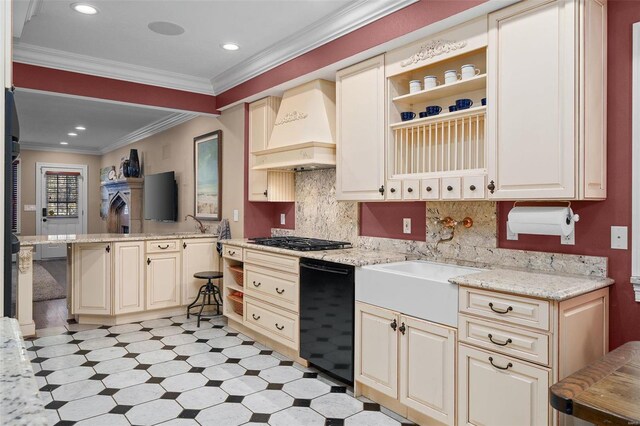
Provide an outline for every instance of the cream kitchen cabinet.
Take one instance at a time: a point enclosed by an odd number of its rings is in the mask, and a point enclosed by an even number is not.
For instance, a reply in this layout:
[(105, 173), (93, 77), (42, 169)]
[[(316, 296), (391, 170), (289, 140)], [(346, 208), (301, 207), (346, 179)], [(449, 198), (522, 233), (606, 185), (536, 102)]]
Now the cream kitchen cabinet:
[(216, 246), (217, 240), (213, 238), (202, 238), (198, 239), (182, 240), (182, 304), (187, 304), (192, 302), (196, 297), (200, 288), (206, 281), (194, 278), (195, 272), (208, 271), (214, 271), (218, 270), (218, 254), (216, 250)]
[(113, 285), (114, 291), (113, 306), (115, 314), (122, 314), (143, 311), (145, 308), (144, 296), (145, 298), (145, 269), (144, 265), (145, 257), (145, 246), (143, 241), (135, 241), (133, 242), (116, 242), (113, 244), (114, 256), (114, 268)]
[(488, 83), (488, 185), (489, 199), (605, 199), (606, 193), (606, 3), (602, 0), (527, 0), (489, 14)]
[(112, 273), (112, 261), (113, 243), (88, 243), (86, 244), (75, 244), (72, 249), (73, 257), (72, 269), (73, 277), (73, 314), (103, 315), (111, 313)]
[(455, 425), (455, 361), (456, 333), (454, 329), (394, 312), (390, 310), (356, 301), (355, 342), (355, 381), (400, 403), (399, 410), (407, 408), (444, 424)]
[(295, 201), (294, 185), (295, 179), (293, 172), (283, 171), (253, 170), (256, 163), (253, 153), (267, 149), (269, 140), (273, 129), (281, 99), (277, 97), (268, 97), (254, 102), (249, 105), (249, 145), (250, 149), (248, 177), (249, 201)]
[(170, 252), (147, 254), (146, 283), (146, 309), (155, 309), (172, 307), (180, 305), (180, 283), (181, 276), (180, 269), (181, 264), (179, 251)]
[(383, 200), (385, 172), (384, 166), (385, 136), (385, 55), (380, 55), (337, 72), (336, 77), (336, 102), (337, 124), (336, 165), (336, 195), (338, 200)]

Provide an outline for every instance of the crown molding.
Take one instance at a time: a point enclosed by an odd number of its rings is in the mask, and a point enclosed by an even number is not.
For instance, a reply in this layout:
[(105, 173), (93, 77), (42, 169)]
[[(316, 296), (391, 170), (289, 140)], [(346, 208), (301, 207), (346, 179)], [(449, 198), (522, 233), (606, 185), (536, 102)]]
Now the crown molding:
[(41, 151), (52, 152), (59, 152), (81, 154), (91, 155), (95, 155), (99, 156), (103, 154), (96, 148), (81, 148), (69, 147), (57, 146), (45, 143), (37, 142), (24, 141), (20, 141), (20, 146), (21, 150)]
[(207, 79), (168, 71), (160, 71), (154, 68), (145, 67), (121, 62), (84, 55), (23, 43), (14, 39), (13, 50), (13, 61), (22, 63), (67, 71), (75, 72), (126, 81), (210, 95), (214, 94), (211, 81)]
[(237, 64), (212, 78), (213, 91), (218, 94), (230, 89), (275, 67), (366, 25), (418, 1), (419, 0), (403, 0), (381, 1), (358, 0), (299, 31), (281, 40), (259, 53)]
[(99, 150), (100, 154), (105, 154), (151, 136), (157, 134), (197, 117), (200, 114), (192, 113), (175, 113), (165, 118), (152, 123), (128, 134), (114, 143)]

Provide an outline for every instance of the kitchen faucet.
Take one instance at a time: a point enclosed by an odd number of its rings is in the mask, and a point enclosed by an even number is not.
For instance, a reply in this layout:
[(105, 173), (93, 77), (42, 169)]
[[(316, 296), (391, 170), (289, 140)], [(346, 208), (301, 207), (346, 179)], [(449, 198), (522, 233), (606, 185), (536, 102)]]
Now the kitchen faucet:
[(204, 234), (205, 233), (208, 231), (209, 227), (204, 225), (201, 221), (194, 216), (194, 215), (189, 214), (185, 216), (185, 221), (190, 217), (194, 219), (197, 222), (200, 232)]

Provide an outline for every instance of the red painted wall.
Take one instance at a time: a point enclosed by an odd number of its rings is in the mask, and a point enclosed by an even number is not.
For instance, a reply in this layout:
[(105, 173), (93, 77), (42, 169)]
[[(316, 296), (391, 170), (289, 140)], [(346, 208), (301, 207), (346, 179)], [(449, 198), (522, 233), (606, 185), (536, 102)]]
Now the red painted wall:
[[(426, 240), (426, 202), (400, 202), (398, 203), (360, 203), (360, 236), (366, 236), (413, 240), (422, 241)], [(409, 234), (403, 234), (403, 218), (411, 218), (412, 232)]]
[(19, 88), (31, 89), (115, 101), (210, 114), (219, 114), (216, 108), (216, 96), (195, 93), (119, 80), (31, 65), (13, 62), (13, 85)]
[(521, 235), (518, 241), (507, 241), (504, 237), (506, 230), (506, 217), (513, 203), (499, 203), (499, 247), (601, 256), (609, 257), (609, 275), (617, 281), (611, 289), (610, 312), (610, 349), (614, 348), (628, 341), (640, 339), (640, 303), (635, 302), (629, 278), (631, 274), (631, 251), (610, 249), (610, 225), (629, 226), (631, 236), (631, 177), (632, 167), (631, 160), (632, 148), (631, 137), (632, 49), (632, 24), (640, 20), (640, 2), (615, 0), (608, 3), (608, 193), (606, 202), (576, 202), (571, 205), (581, 218), (576, 227), (576, 246), (560, 245), (558, 237), (534, 236)]

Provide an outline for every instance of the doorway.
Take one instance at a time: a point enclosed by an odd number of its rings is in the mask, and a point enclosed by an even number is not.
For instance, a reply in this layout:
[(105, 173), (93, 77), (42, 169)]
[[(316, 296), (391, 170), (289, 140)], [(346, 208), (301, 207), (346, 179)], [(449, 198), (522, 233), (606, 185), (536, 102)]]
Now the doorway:
[[(87, 165), (54, 164), (37, 162), (36, 167), (36, 234), (54, 239), (56, 235), (85, 234), (87, 227), (87, 219), (86, 215), (87, 207)], [(41, 260), (57, 259), (66, 257), (66, 244), (39, 245), (35, 258)]]

